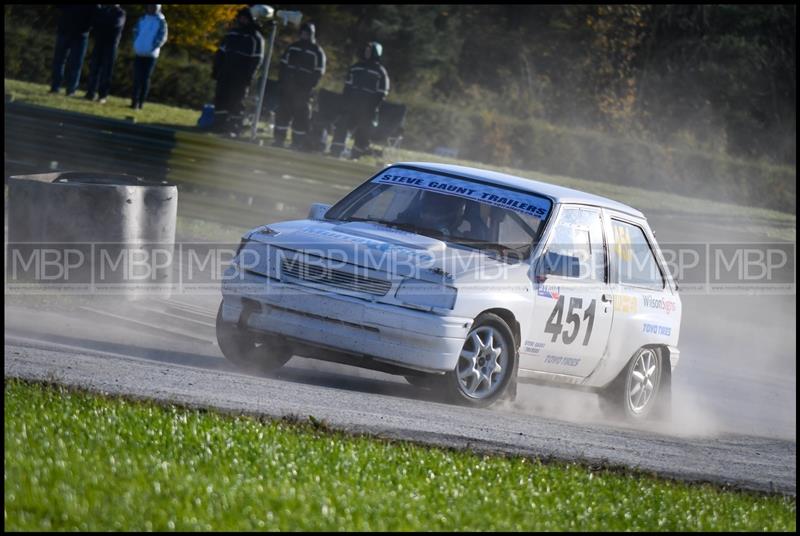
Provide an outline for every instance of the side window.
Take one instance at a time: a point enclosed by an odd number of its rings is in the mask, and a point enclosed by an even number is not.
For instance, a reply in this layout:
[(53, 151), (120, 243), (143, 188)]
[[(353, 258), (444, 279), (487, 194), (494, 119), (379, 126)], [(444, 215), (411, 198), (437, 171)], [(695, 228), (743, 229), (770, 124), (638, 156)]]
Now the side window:
[(642, 229), (635, 225), (612, 219), (611, 221), (613, 235), (610, 240), (611, 257), (617, 281), (622, 284), (650, 288), (660, 290), (664, 288), (664, 279), (659, 269), (654, 255)]
[(564, 208), (561, 212), (552, 237), (543, 255), (539, 272), (597, 282), (606, 282), (606, 256), (603, 238), (603, 229), (600, 211), (581, 208)]

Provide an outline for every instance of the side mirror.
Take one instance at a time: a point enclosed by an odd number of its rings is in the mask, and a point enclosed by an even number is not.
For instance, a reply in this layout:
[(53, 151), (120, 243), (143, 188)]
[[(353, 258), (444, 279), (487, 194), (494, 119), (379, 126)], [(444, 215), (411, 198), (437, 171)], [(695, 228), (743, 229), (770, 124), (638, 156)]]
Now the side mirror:
[(309, 212), (308, 219), (315, 220), (320, 220), (324, 219), (326, 212), (330, 209), (332, 205), (320, 203), (313, 203), (310, 208)]
[(578, 257), (563, 255), (553, 251), (548, 251), (541, 260), (536, 273), (537, 281), (542, 282), (546, 279), (548, 275), (554, 275), (563, 277), (580, 278), (580, 260)]

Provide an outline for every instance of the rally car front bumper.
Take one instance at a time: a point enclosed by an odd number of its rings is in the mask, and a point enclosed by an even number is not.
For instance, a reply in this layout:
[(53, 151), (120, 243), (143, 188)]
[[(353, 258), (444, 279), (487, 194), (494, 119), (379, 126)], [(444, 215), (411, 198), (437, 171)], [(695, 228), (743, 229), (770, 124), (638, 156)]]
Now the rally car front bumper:
[(233, 265), (226, 273), (222, 286), (223, 300), (222, 315), (224, 322), (239, 323), (241, 328), (266, 333), (274, 334), (309, 345), (337, 350), (350, 354), (424, 372), (446, 372), (454, 370), (461, 350), (472, 323), (472, 319), (441, 315), (357, 298), (335, 292), (288, 283), (250, 272), (241, 272)]

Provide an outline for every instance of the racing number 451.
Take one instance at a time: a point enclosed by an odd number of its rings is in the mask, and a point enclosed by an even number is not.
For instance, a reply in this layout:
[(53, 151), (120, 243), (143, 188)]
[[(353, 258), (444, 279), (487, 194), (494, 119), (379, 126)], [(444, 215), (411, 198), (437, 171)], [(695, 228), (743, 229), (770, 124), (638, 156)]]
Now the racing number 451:
[[(547, 320), (544, 332), (552, 334), (551, 342), (556, 342), (561, 335), (563, 343), (568, 345), (573, 343), (577, 337), (580, 330), (581, 320), (581, 316), (578, 311), (583, 310), (583, 298), (570, 297), (569, 308), (566, 317), (566, 323), (574, 326), (571, 331), (564, 328), (563, 317), (565, 301), (565, 296), (561, 295), (558, 299), (555, 307)], [(588, 322), (585, 336), (582, 342), (584, 346), (588, 345), (591, 335), (595, 317), (596, 301), (594, 298), (584, 312), (583, 316), (583, 320)]]

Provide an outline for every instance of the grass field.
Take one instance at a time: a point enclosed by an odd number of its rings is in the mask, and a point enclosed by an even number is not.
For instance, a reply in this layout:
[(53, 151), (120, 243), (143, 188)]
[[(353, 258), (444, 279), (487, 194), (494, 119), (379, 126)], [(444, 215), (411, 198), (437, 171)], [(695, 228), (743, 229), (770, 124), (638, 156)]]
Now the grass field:
[(134, 117), (138, 123), (153, 124), (159, 124), (188, 127), (194, 126), (199, 116), (199, 111), (186, 108), (179, 108), (150, 102), (146, 102), (142, 110), (130, 110), (130, 98), (110, 96), (105, 104), (89, 101), (83, 98), (83, 92), (79, 91), (72, 97), (66, 97), (63, 91), (57, 94), (50, 94), (48, 85), (5, 79), (4, 88), (6, 94), (12, 94), (15, 100), (38, 105), (56, 107), (77, 112), (124, 120), (129, 117)]
[(731, 531), (796, 530), (796, 499), (723, 490), (707, 485), (694, 485), (570, 464), (542, 463), (519, 458), (490, 457), (336, 433), (317, 422), (267, 421), (112, 398), (6, 379), (4, 397), (5, 438), (4, 513), (5, 530), (351, 530), (492, 530), (544, 530)]

